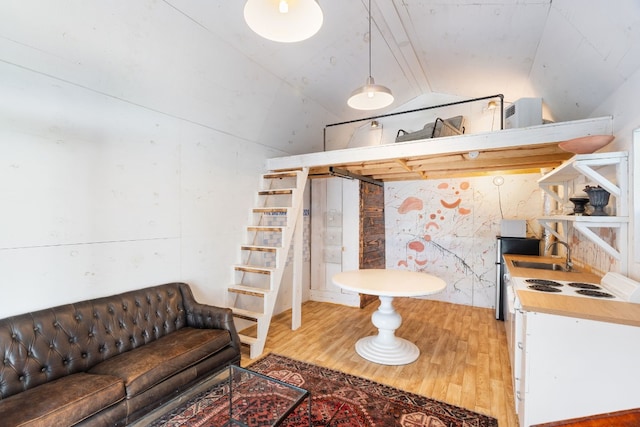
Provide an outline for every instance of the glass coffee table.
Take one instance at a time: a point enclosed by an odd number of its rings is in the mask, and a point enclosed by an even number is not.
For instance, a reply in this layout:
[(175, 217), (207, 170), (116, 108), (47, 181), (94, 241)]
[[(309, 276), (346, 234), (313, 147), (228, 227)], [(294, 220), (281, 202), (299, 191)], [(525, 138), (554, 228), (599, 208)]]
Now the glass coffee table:
[(309, 391), (254, 371), (231, 364), (229, 367), (211, 375), (198, 384), (140, 419), (133, 422), (130, 427), (145, 427), (162, 423), (161, 419), (197, 396), (214, 391), (213, 396), (220, 402), (211, 416), (217, 426), (230, 427), (259, 427), (278, 426), (308, 398), (308, 420), (311, 427), (311, 396)]
[(274, 378), (234, 365), (230, 365), (228, 373), (229, 420), (223, 426), (257, 427), (262, 426), (279, 426), (304, 400), (308, 399), (308, 417), (311, 426), (311, 399), (309, 391)]

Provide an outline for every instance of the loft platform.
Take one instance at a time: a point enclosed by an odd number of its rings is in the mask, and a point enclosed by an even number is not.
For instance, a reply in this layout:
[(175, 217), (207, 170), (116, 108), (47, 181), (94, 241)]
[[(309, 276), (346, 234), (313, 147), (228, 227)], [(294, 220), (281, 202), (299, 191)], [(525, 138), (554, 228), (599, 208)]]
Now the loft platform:
[(574, 155), (559, 148), (557, 143), (570, 139), (591, 135), (613, 134), (613, 120), (612, 116), (601, 117), (490, 132), (437, 138), (305, 154), (267, 159), (265, 166), (268, 171), (284, 171), (309, 167), (309, 178), (330, 177), (330, 168), (345, 170), (351, 174), (365, 177), (378, 181), (391, 181), (433, 179), (483, 175), (495, 173), (525, 173), (538, 172), (542, 169), (557, 167)]

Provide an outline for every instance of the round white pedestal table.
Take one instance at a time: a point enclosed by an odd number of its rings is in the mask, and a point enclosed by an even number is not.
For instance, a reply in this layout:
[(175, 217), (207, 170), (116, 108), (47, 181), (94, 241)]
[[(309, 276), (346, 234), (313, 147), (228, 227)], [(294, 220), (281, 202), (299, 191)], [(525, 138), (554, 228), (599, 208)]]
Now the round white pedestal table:
[(379, 296), (380, 306), (372, 315), (372, 322), (378, 329), (378, 335), (361, 338), (356, 342), (356, 352), (365, 359), (376, 363), (388, 365), (402, 365), (411, 363), (417, 359), (420, 352), (416, 345), (404, 339), (395, 336), (395, 332), (400, 326), (402, 322), (402, 316), (393, 309), (393, 297), (412, 297), (428, 295), (440, 292), (447, 287), (445, 281), (433, 275), (425, 273), (399, 270), (383, 269), (365, 269), (338, 273), (332, 277), (332, 282), (337, 286), (343, 289), (365, 294)]

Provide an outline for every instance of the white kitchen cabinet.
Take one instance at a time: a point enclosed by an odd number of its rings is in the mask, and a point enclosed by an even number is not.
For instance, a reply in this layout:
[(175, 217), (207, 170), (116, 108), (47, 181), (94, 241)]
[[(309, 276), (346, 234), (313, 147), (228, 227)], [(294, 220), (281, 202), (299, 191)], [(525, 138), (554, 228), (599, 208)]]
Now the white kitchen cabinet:
[(522, 330), (520, 373), (515, 373), (519, 378), (519, 385), (515, 392), (518, 402), (518, 414), (521, 427), (526, 427), (535, 424), (620, 410), (640, 407), (640, 396), (637, 392), (637, 384), (640, 377), (640, 365), (637, 361), (637, 356), (640, 352), (640, 327), (525, 311), (519, 326)]
[[(582, 190), (586, 185), (598, 185), (607, 190), (611, 196), (609, 203), (612, 212), (612, 216), (596, 216), (554, 215), (538, 218), (539, 223), (549, 232), (561, 240), (566, 240), (566, 234), (569, 226), (571, 226), (620, 262), (621, 273), (627, 273), (628, 264), (626, 251), (628, 246), (628, 238), (627, 231), (629, 219), (629, 188), (628, 152), (612, 152), (576, 155), (549, 173), (540, 178), (538, 182), (541, 189), (555, 201), (560, 212), (570, 203), (569, 199), (574, 192)], [(604, 240), (593, 230), (600, 228), (610, 228), (618, 230), (616, 248)], [(555, 227), (559, 222), (563, 227)]]

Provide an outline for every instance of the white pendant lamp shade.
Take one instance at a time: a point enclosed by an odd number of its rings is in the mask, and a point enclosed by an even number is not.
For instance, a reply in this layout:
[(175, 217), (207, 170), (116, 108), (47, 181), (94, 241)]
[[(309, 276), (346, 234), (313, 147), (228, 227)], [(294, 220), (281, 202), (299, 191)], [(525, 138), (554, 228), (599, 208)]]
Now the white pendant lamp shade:
[(244, 9), (245, 20), (250, 28), (259, 35), (267, 39), (278, 42), (295, 42), (304, 40), (314, 35), (321, 28), (323, 21), (323, 13), (316, 0), (247, 0)]
[(389, 105), (393, 102), (394, 98), (390, 90), (384, 86), (375, 84), (373, 77), (369, 76), (365, 85), (353, 91), (348, 101), (348, 105), (352, 108), (360, 110), (373, 110), (383, 108)]

